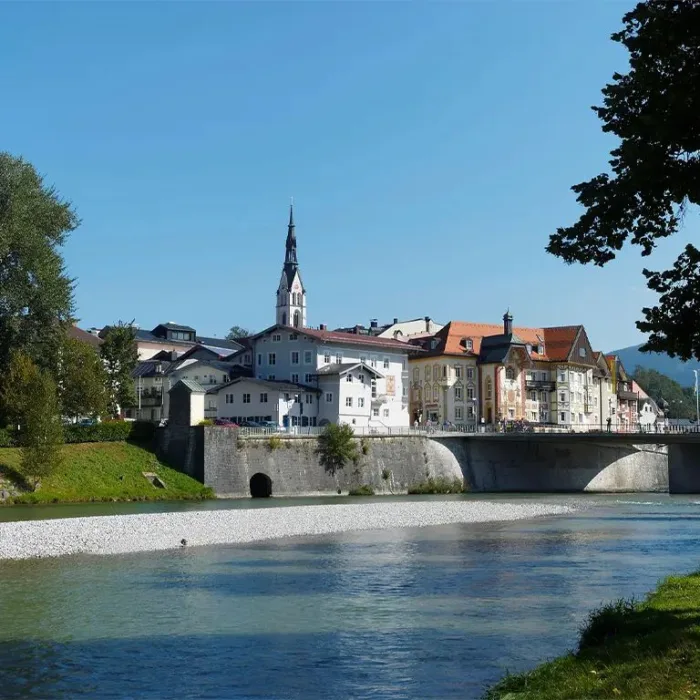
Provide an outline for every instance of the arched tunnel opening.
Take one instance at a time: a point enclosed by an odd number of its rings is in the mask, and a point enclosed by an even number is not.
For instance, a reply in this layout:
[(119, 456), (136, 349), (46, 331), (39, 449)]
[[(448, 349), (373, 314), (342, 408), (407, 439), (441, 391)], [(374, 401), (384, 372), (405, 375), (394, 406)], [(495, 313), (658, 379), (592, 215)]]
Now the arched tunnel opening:
[(272, 482), (269, 476), (263, 473), (255, 473), (250, 480), (250, 493), (252, 498), (266, 498), (272, 496)]

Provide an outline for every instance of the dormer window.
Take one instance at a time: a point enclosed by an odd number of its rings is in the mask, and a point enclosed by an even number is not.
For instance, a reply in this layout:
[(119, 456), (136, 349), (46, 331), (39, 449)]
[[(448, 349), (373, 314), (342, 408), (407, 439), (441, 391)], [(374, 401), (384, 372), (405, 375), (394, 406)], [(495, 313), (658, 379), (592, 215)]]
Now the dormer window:
[(436, 338), (431, 339), (430, 347), (431, 345), (431, 350), (435, 350), (436, 349), (439, 342), (437, 338)]
[(510, 380), (514, 380), (515, 378), (515, 370), (511, 367), (507, 367), (506, 370), (506, 379)]
[(471, 351), (473, 348), (473, 340), (470, 338), (462, 338), (460, 341), (460, 345), (464, 351)]

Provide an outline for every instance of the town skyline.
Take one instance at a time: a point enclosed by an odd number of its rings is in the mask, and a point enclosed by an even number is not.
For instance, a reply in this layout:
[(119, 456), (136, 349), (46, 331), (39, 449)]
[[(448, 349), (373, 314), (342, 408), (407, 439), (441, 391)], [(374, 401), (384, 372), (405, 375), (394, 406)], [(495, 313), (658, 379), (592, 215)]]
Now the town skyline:
[[(304, 261), (305, 283), (315, 300), (307, 323), (332, 327), (429, 315), (439, 321), (497, 322), (508, 307), (522, 326), (584, 324), (603, 350), (635, 345), (645, 338), (634, 328), (643, 306), (655, 302), (639, 275), (646, 260), (629, 250), (604, 269), (566, 265), (544, 252), (550, 234), (575, 220), (579, 210), (569, 187), (596, 172), (612, 143), (588, 107), (601, 101), (600, 88), (626, 60), (608, 36), (620, 26), (620, 7), (615, 3), (591, 2), (582, 14), (575, 3), (545, 4), (466, 3), (433, 9), (372, 4), (325, 7), (321, 5), (169, 5), (166, 17), (155, 5), (67, 5), (48, 7), (40, 19), (30, 5), (7, 5), (0, 56), (16, 68), (8, 79), (15, 98), (3, 115), (4, 148), (29, 160), (74, 204), (82, 223), (63, 248), (69, 274), (76, 279), (76, 315), (83, 327), (134, 319), (144, 328), (171, 319), (222, 337), (233, 323), (257, 330), (268, 327), (289, 197), (295, 196), (299, 250)], [(677, 240), (662, 243), (649, 266), (663, 270), (682, 241), (698, 234), (697, 220), (690, 218)], [(57, 106), (48, 125), (43, 115), (48, 98)], [(23, 48), (30, 39), (36, 50), (28, 57)]]

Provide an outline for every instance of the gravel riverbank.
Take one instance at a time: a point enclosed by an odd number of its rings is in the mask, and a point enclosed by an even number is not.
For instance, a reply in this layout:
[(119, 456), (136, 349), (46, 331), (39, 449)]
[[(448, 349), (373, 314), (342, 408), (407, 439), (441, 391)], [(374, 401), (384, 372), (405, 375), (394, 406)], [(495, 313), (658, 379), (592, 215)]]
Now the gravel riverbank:
[(457, 502), (437, 500), (433, 502), (384, 503), (337, 505), (298, 506), (276, 508), (205, 511), (71, 518), (0, 523), (0, 559), (25, 559), (83, 553), (92, 554), (115, 554), (173, 549), (182, 547), (184, 539), (187, 546), (242, 543), (293, 536), (325, 534), (356, 530), (430, 526), (454, 523), (472, 523), (514, 520), (567, 513), (574, 510), (567, 506), (531, 503)]

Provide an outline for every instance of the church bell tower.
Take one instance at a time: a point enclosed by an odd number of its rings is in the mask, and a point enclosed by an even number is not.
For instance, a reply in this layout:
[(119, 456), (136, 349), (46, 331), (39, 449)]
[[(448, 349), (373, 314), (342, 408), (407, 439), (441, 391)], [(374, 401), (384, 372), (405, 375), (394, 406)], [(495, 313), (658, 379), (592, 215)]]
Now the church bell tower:
[(277, 292), (276, 315), (276, 324), (301, 328), (306, 327), (306, 293), (300, 275), (297, 257), (297, 249), (293, 211), (293, 205), (290, 206), (288, 229), (286, 241), (285, 260), (279, 286)]

